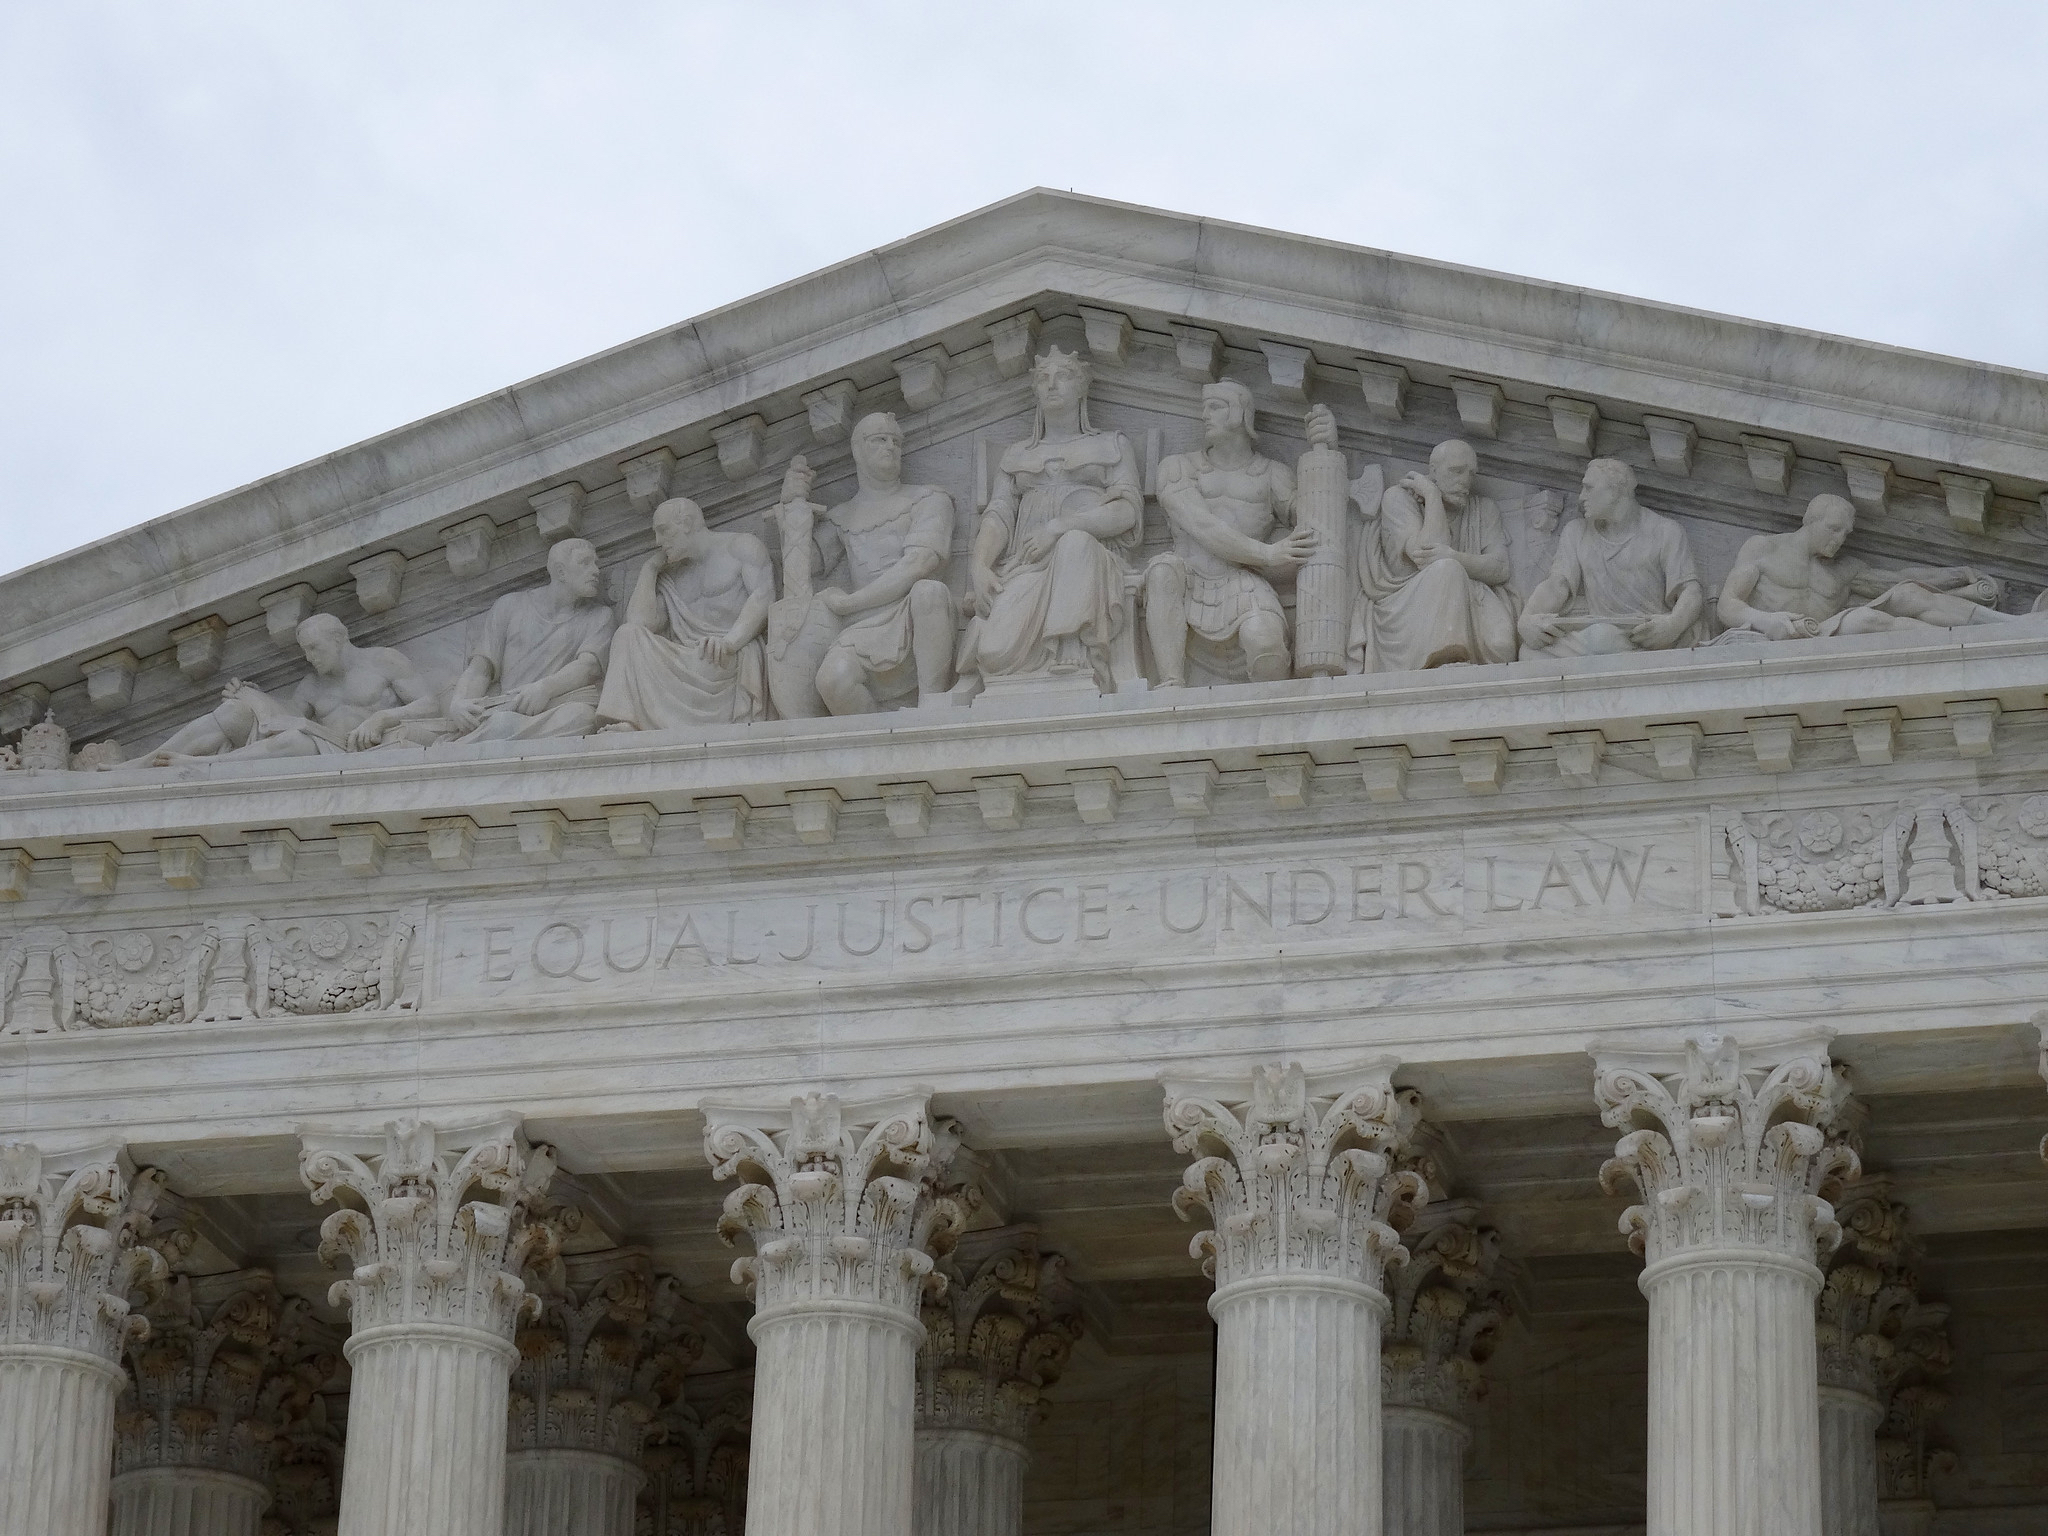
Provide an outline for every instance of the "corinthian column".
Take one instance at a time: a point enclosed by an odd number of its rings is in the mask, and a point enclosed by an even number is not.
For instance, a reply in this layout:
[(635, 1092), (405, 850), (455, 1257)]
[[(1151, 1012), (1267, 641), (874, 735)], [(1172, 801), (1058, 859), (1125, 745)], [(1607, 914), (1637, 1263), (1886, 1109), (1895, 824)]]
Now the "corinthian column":
[(1388, 1288), (1392, 1311), (1382, 1342), (1381, 1367), (1386, 1525), (1397, 1536), (1463, 1536), (1464, 1461), (1471, 1437), (1466, 1416), (1485, 1388), (1482, 1370), (1510, 1308), (1505, 1290), (1494, 1278), (1499, 1262), (1499, 1233), (1478, 1224), (1476, 1203), (1462, 1200), (1432, 1204), (1418, 1213), (1403, 1238), (1411, 1259), (1393, 1272)]
[(1814, 1303), (1822, 1281), (1816, 1251), (1831, 1251), (1841, 1234), (1821, 1187), (1858, 1171), (1853, 1151), (1828, 1145), (1820, 1129), (1833, 1115), (1832, 1077), (1823, 1036), (1743, 1051), (1723, 1035), (1703, 1032), (1688, 1039), (1684, 1052), (1600, 1055), (1595, 1090), (1605, 1124), (1629, 1130), (1602, 1171), (1603, 1187), (1630, 1177), (1645, 1199), (1621, 1218), (1632, 1249), (1648, 1261), (1639, 1283), (1650, 1307), (1647, 1536), (1819, 1536), (1822, 1529)]
[(673, 1384), (679, 1390), (665, 1404), (650, 1429), (643, 1463), (648, 1481), (640, 1498), (645, 1536), (741, 1536), (747, 1527), (746, 1506), (753, 1376), (749, 1370), (695, 1374)]
[(744, 1176), (726, 1200), (718, 1232), (729, 1243), (745, 1232), (756, 1254), (734, 1262), (733, 1280), (749, 1288), (757, 1307), (748, 1329), (757, 1346), (753, 1428), (746, 1519), (749, 1536), (905, 1536), (912, 1528), (915, 1356), (924, 1332), (918, 1309), (933, 1276), (933, 1254), (949, 1245), (963, 1218), (957, 1202), (936, 1193), (933, 1183), (958, 1141), (930, 1125), (923, 1093), (873, 1105), (842, 1105), (836, 1097), (811, 1094), (776, 1112), (706, 1104), (706, 1150), (716, 1177)]
[(381, 1137), (305, 1137), (299, 1169), (315, 1203), (350, 1201), (324, 1221), (320, 1254), (325, 1262), (351, 1261), (354, 1276), (331, 1287), (330, 1304), (349, 1307), (352, 1330), (344, 1350), (353, 1368), (338, 1536), (503, 1536), (508, 1376), (518, 1354), (512, 1341), (517, 1321), (534, 1310), (520, 1271), (552, 1247), (555, 1233), (533, 1213), (554, 1172), (550, 1149), (527, 1147), (514, 1122), (440, 1134), (429, 1124), (388, 1125)]
[(147, 1322), (129, 1311), (131, 1294), (151, 1291), (166, 1275), (162, 1257), (136, 1241), (163, 1181), (152, 1171), (129, 1180), (116, 1150), (59, 1163), (23, 1141), (0, 1145), (0, 1381), (0, 1536), (101, 1536), (106, 1531), (116, 1397), (125, 1379), (119, 1362), (128, 1343), (147, 1336)]
[(703, 1351), (703, 1335), (690, 1325), (693, 1312), (673, 1277), (656, 1278), (645, 1250), (624, 1249), (571, 1257), (565, 1262), (561, 1279), (541, 1292), (541, 1317), (517, 1335), (519, 1358), (512, 1380), (505, 1536), (634, 1536), (636, 1499), (645, 1479), (639, 1464), (646, 1434), (660, 1401), (654, 1379), (676, 1383)]
[(927, 1299), (923, 1312), (927, 1338), (918, 1353), (915, 1536), (1020, 1536), (1029, 1429), (1039, 1415), (1041, 1390), (1056, 1381), (1081, 1330), (1078, 1301), (1067, 1282), (1061, 1256), (1040, 1254), (1035, 1227), (1011, 1226), (966, 1233), (938, 1266), (948, 1283), (943, 1296)]
[(269, 1272), (249, 1270), (199, 1278), (178, 1275), (147, 1311), (149, 1339), (129, 1349), (130, 1387), (120, 1404), (112, 1497), (111, 1536), (255, 1536), (272, 1497), (270, 1479), (278, 1445), (274, 1441), (281, 1400), (315, 1389), (339, 1371), (341, 1358), (303, 1301), (281, 1297)]
[(1173, 1201), (1178, 1212), (1204, 1207), (1216, 1225), (1191, 1244), (1217, 1286), (1208, 1307), (1217, 1324), (1212, 1532), (1217, 1536), (1380, 1536), (1383, 1526), (1380, 1330), (1389, 1309), (1382, 1287), (1384, 1268), (1407, 1259), (1397, 1232), (1428, 1192), (1419, 1174), (1394, 1168), (1393, 1159), (1413, 1122), (1414, 1108), (1390, 1083), (1391, 1062), (1354, 1072), (1308, 1080), (1298, 1065), (1256, 1069), (1248, 1083), (1167, 1082), (1165, 1119), (1177, 1150), (1194, 1158)]

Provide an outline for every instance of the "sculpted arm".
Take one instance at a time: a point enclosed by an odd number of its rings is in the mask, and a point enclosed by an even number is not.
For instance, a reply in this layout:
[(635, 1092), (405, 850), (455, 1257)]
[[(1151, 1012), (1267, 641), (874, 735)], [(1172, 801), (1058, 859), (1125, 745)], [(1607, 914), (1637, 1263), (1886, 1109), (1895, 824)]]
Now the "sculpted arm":
[(970, 553), (970, 574), (979, 611), (986, 615), (1003, 585), (995, 568), (1008, 544), (1018, 502), (1018, 494), (1014, 478), (1007, 470), (998, 468), (989, 503), (979, 523)]
[(1471, 578), (1489, 586), (1505, 585), (1512, 577), (1512, 562), (1505, 536), (1505, 529), (1491, 503), (1482, 503), (1476, 498), (1467, 514), (1469, 518), (1485, 518), (1484, 541), (1477, 552), (1452, 551)]
[(1850, 579), (1850, 590), (1855, 597), (1867, 599), (1877, 597), (1902, 582), (1916, 582), (1937, 591), (1948, 591), (1969, 585), (1979, 579), (1978, 573), (1968, 567), (1909, 567), (1886, 571), (1859, 565)]
[(1771, 548), (1769, 535), (1748, 539), (1739, 552), (1734, 566), (1725, 580), (1717, 604), (1717, 613), (1723, 624), (1732, 628), (1748, 628), (1774, 639), (1787, 639), (1813, 635), (1818, 632), (1817, 624), (1801, 615), (1757, 608), (1750, 603), (1763, 577), (1765, 561)]
[(1024, 551), (1027, 558), (1041, 559), (1064, 532), (1081, 531), (1105, 542), (1121, 539), (1137, 528), (1142, 514), (1142, 483), (1138, 474), (1135, 455), (1127, 439), (1118, 434), (1119, 460), (1109, 477), (1102, 502), (1052, 519), (1030, 536)]
[(722, 642), (729, 658), (761, 635), (773, 597), (773, 570), (766, 547), (757, 537), (747, 534), (735, 534), (730, 548), (740, 567), (740, 581), (748, 596), (738, 616)]
[(408, 720), (430, 718), (440, 713), (439, 703), (432, 689), (403, 654), (390, 647), (368, 652), (369, 664), (380, 674), (386, 686), (399, 701), (398, 705), (374, 710), (348, 733), (347, 742), (350, 749), (360, 751), (376, 746), (390, 727)]
[(642, 564), (633, 590), (628, 599), (624, 623), (636, 626), (656, 635), (667, 634), (669, 627), (668, 617), (658, 590), (658, 580), (666, 566), (666, 557), (657, 549)]
[(1270, 554), (1267, 546), (1237, 531), (1210, 512), (1193, 469), (1185, 457), (1175, 456), (1161, 465), (1159, 499), (1173, 527), (1219, 558), (1241, 566), (1264, 567)]

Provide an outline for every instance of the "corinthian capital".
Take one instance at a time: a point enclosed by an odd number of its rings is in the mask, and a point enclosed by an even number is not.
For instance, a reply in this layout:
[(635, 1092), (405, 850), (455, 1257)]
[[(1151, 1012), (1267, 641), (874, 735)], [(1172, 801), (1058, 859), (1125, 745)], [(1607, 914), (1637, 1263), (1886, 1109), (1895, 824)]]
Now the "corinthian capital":
[(965, 1220), (961, 1199), (935, 1187), (959, 1142), (950, 1123), (934, 1125), (927, 1115), (928, 1091), (919, 1091), (893, 1100), (845, 1105), (834, 1095), (811, 1094), (792, 1100), (787, 1111), (705, 1104), (705, 1148), (716, 1178), (745, 1178), (727, 1197), (717, 1231), (729, 1246), (744, 1232), (753, 1242), (756, 1256), (735, 1261), (731, 1277), (755, 1297), (759, 1313), (806, 1301), (855, 1300), (893, 1306), (914, 1317), (925, 1289), (945, 1283), (934, 1275), (934, 1257), (948, 1248)]
[(146, 1310), (150, 1336), (128, 1350), (129, 1384), (117, 1418), (116, 1472), (166, 1466), (200, 1467), (265, 1481), (272, 1470), (275, 1432), (284, 1402), (317, 1391), (342, 1368), (339, 1342), (313, 1316), (303, 1299), (282, 1297), (268, 1271), (246, 1270), (204, 1277), (175, 1276)]
[(1066, 1277), (1063, 1257), (1040, 1252), (1036, 1228), (1020, 1225), (968, 1232), (939, 1266), (949, 1282), (942, 1297), (928, 1298), (922, 1312), (927, 1334), (918, 1356), (917, 1427), (969, 1428), (1025, 1440), (1038, 1413), (1041, 1391), (1057, 1380), (1082, 1332), (1078, 1299)]
[(1396, 1271), (1388, 1286), (1391, 1312), (1383, 1337), (1381, 1360), (1383, 1402), (1457, 1413), (1484, 1393), (1482, 1367), (1493, 1351), (1500, 1327), (1514, 1310), (1504, 1280), (1499, 1277), (1500, 1241), (1497, 1230), (1478, 1224), (1476, 1202), (1457, 1200), (1432, 1205), (1419, 1212), (1404, 1237), (1411, 1260)]
[(557, 1242), (556, 1228), (541, 1205), (555, 1168), (551, 1147), (529, 1147), (514, 1120), (479, 1128), (438, 1132), (431, 1124), (389, 1123), (380, 1137), (305, 1136), (299, 1170), (315, 1204), (348, 1201), (322, 1223), (319, 1257), (331, 1267), (344, 1258), (354, 1264), (353, 1276), (330, 1287), (329, 1304), (350, 1306), (353, 1330), (408, 1323), (442, 1323), (485, 1331), (510, 1340), (517, 1320), (537, 1309), (520, 1276), (525, 1266), (541, 1261)]
[(1707, 1250), (1747, 1247), (1809, 1262), (1833, 1250), (1841, 1235), (1833, 1210), (1821, 1193), (1860, 1171), (1856, 1153), (1824, 1136), (1841, 1091), (1821, 1036), (1743, 1049), (1716, 1031), (1689, 1036), (1682, 1052), (1599, 1054), (1594, 1091), (1605, 1125), (1628, 1129), (1601, 1172), (1602, 1187), (1613, 1193), (1624, 1175), (1635, 1183), (1645, 1203), (1629, 1207), (1620, 1224), (1632, 1249), (1652, 1261)]
[(740, 1536), (744, 1529), (749, 1460), (753, 1384), (751, 1370), (692, 1376), (688, 1392), (668, 1403), (650, 1430), (642, 1464), (648, 1479), (639, 1499), (642, 1536)]
[(568, 1258), (550, 1279), (536, 1284), (539, 1317), (516, 1335), (520, 1357), (511, 1384), (509, 1447), (513, 1450), (573, 1449), (637, 1460), (649, 1424), (664, 1397), (680, 1390), (682, 1376), (704, 1351), (699, 1315), (673, 1276), (656, 1276), (644, 1249), (618, 1249)]
[(1216, 1226), (1195, 1236), (1190, 1250), (1221, 1289), (1241, 1281), (1284, 1274), (1328, 1277), (1380, 1289), (1385, 1267), (1407, 1261), (1398, 1232), (1430, 1194), (1420, 1173), (1396, 1168), (1395, 1159), (1419, 1115), (1415, 1097), (1391, 1085), (1391, 1060), (1309, 1079), (1298, 1064), (1256, 1068), (1248, 1082), (1166, 1081), (1165, 1120), (1176, 1150), (1193, 1157), (1173, 1204), (1184, 1220), (1193, 1208), (1206, 1209)]
[(131, 1297), (152, 1293), (167, 1275), (163, 1257), (139, 1241), (164, 1180), (154, 1169), (129, 1178), (121, 1152), (109, 1149), (66, 1160), (47, 1158), (31, 1143), (12, 1141), (0, 1145), (0, 1345), (41, 1345), (84, 1351), (113, 1366), (129, 1343), (148, 1337), (147, 1320), (131, 1312)]

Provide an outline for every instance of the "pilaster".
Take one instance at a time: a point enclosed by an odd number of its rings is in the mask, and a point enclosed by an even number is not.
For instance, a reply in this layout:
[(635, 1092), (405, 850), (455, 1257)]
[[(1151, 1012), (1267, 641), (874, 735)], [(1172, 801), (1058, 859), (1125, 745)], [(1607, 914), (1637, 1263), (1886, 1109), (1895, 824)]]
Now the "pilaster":
[(746, 1233), (756, 1254), (734, 1262), (733, 1277), (757, 1303), (749, 1331), (758, 1348), (747, 1521), (750, 1536), (901, 1536), (913, 1526), (915, 1354), (925, 1332), (919, 1314), (924, 1294), (945, 1284), (934, 1272), (934, 1256), (949, 1247), (965, 1217), (958, 1199), (937, 1192), (936, 1181), (958, 1144), (953, 1129), (930, 1122), (925, 1091), (878, 1103), (842, 1104), (835, 1096), (811, 1094), (778, 1111), (705, 1104), (706, 1150), (716, 1176), (746, 1179), (728, 1195), (718, 1231), (728, 1243)]
[(937, 1267), (948, 1283), (942, 1296), (928, 1297), (922, 1310), (926, 1335), (917, 1357), (916, 1532), (918, 1536), (1019, 1536), (1022, 1526), (1023, 1478), (1029, 1462), (1029, 1430), (1041, 1411), (1040, 1393), (1058, 1378), (1081, 1331), (1078, 1300), (1067, 1281), (1063, 1257), (1040, 1252), (1036, 1228), (1016, 1225), (966, 1233)]
[(1176, 1150), (1194, 1157), (1173, 1200), (1177, 1211), (1205, 1208), (1216, 1226), (1197, 1235), (1190, 1250), (1217, 1285), (1208, 1307), (1217, 1324), (1213, 1530), (1216, 1536), (1378, 1536), (1383, 1528), (1380, 1330), (1390, 1308), (1382, 1287), (1385, 1269), (1408, 1259), (1397, 1232), (1429, 1194), (1423, 1177), (1393, 1161), (1415, 1120), (1414, 1098), (1393, 1088), (1390, 1061), (1309, 1080), (1297, 1064), (1257, 1068), (1247, 1082), (1166, 1082), (1165, 1120)]
[(1701, 1031), (1679, 1052), (1599, 1054), (1594, 1088), (1604, 1124), (1627, 1131), (1600, 1176), (1610, 1192), (1628, 1177), (1645, 1199), (1624, 1214), (1620, 1228), (1647, 1263), (1639, 1284), (1650, 1302), (1648, 1536), (1818, 1536), (1822, 1529), (1814, 1301), (1822, 1282), (1816, 1254), (1832, 1251), (1841, 1234), (1823, 1190), (1859, 1171), (1854, 1151), (1829, 1144), (1820, 1128), (1832, 1119), (1836, 1101), (1824, 1035), (1744, 1048), (1723, 1034)]
[(1499, 1232), (1479, 1224), (1476, 1202), (1459, 1200), (1431, 1204), (1418, 1212), (1403, 1238), (1411, 1259), (1391, 1273), (1387, 1287), (1391, 1309), (1382, 1345), (1381, 1376), (1385, 1436), (1384, 1469), (1387, 1528), (1404, 1536), (1464, 1536), (1463, 1466), (1471, 1435), (1466, 1416), (1485, 1388), (1482, 1368), (1511, 1309), (1505, 1288), (1495, 1279), (1501, 1257)]
[(330, 1288), (330, 1303), (350, 1309), (351, 1333), (344, 1350), (352, 1367), (347, 1461), (341, 1499), (338, 1536), (503, 1536), (508, 1376), (517, 1356), (512, 1337), (518, 1321), (537, 1309), (520, 1276), (556, 1242), (539, 1206), (555, 1169), (551, 1149), (528, 1147), (515, 1121), (446, 1132), (411, 1122), (387, 1125), (380, 1137), (306, 1136), (299, 1169), (315, 1203), (348, 1202), (322, 1224), (322, 1260), (352, 1262), (353, 1275)]
[(674, 1277), (656, 1276), (644, 1250), (618, 1249), (567, 1258), (548, 1281), (535, 1285), (541, 1316), (517, 1334), (518, 1359), (511, 1385), (507, 1482), (506, 1536), (634, 1536), (636, 1500), (645, 1478), (639, 1463), (646, 1434), (660, 1403), (654, 1381), (679, 1378), (703, 1352), (703, 1337)]
[(147, 1337), (148, 1322), (131, 1308), (131, 1297), (146, 1296), (165, 1278), (162, 1256), (138, 1241), (163, 1181), (153, 1170), (131, 1177), (121, 1151), (109, 1148), (72, 1159), (47, 1158), (32, 1144), (16, 1141), (0, 1145), (0, 1536), (99, 1536), (106, 1531), (116, 1398), (124, 1379), (119, 1362), (125, 1349)]

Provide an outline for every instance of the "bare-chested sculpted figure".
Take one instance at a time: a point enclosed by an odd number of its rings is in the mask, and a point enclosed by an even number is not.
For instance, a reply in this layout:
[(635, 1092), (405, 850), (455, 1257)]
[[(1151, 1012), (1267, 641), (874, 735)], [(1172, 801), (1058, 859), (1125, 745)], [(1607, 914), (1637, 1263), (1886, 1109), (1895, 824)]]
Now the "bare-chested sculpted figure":
[(707, 529), (700, 506), (679, 496), (662, 502), (652, 514), (656, 550), (643, 562), (622, 623), (614, 635), (597, 712), (599, 721), (645, 731), (754, 720), (764, 717), (767, 703), (761, 637), (773, 591), (773, 573), (766, 547), (754, 534)]
[(908, 702), (929, 703), (950, 690), (958, 613), (952, 592), (938, 576), (952, 545), (954, 501), (942, 487), (902, 483), (903, 434), (892, 414), (872, 413), (856, 424), (850, 443), (858, 484), (854, 497), (823, 513), (808, 498), (814, 475), (801, 455), (791, 462), (776, 515), (783, 532), (785, 598), (808, 590), (812, 571), (830, 571), (843, 551), (854, 590), (826, 589), (810, 599), (842, 624), (817, 666), (814, 686), (825, 708), (835, 715), (865, 713)]
[(1515, 601), (1507, 585), (1512, 573), (1506, 526), (1494, 502), (1474, 493), (1479, 459), (1463, 440), (1447, 440), (1431, 451), (1428, 474), (1411, 472), (1385, 491), (1376, 508), (1360, 506), (1367, 520), (1360, 550), (1361, 598), (1353, 628), (1350, 663), (1355, 671), (1375, 672), (1427, 668), (1456, 663), (1495, 663), (1515, 660), (1518, 644)]
[(1617, 459), (1594, 459), (1585, 470), (1580, 501), (1582, 517), (1564, 526), (1548, 577), (1531, 592), (1519, 622), (1523, 657), (1613, 654), (1689, 646), (1704, 642), (1705, 595), (1684, 530), (1674, 521), (1642, 507), (1635, 498), (1635, 471)]
[(1720, 639), (1776, 640), (1895, 631), (1921, 631), (2014, 621), (2018, 616), (1997, 612), (1998, 583), (1963, 567), (1879, 570), (1839, 553), (1855, 525), (1855, 506), (1843, 497), (1824, 493), (1810, 501), (1800, 528), (1784, 534), (1755, 536), (1744, 543), (1721, 590), (1717, 613), (1729, 630)]
[(595, 729), (599, 689), (614, 630), (613, 610), (600, 597), (602, 575), (595, 548), (585, 539), (570, 537), (552, 545), (547, 560), (549, 579), (544, 586), (504, 595), (493, 604), (480, 637), (446, 705), (447, 731), (463, 742), (583, 736)]
[(284, 700), (240, 679), (229, 681), (215, 710), (177, 730), (149, 760), (158, 767), (207, 758), (277, 758), (335, 754), (377, 747), (394, 724), (438, 714), (436, 696), (403, 654), (392, 648), (354, 646), (341, 619), (317, 613), (298, 624), (295, 636), (312, 670)]
[(1054, 347), (1034, 365), (1034, 389), (1038, 406), (1032, 438), (1004, 449), (970, 558), (975, 616), (962, 639), (959, 670), (984, 677), (1093, 674), (1099, 687), (1111, 689), (1110, 648), (1126, 623), (1125, 586), (1129, 557), (1140, 541), (1143, 491), (1135, 453), (1122, 433), (1093, 429), (1087, 411), (1091, 367), (1085, 359)]
[(1163, 687), (1185, 685), (1191, 649), (1199, 667), (1225, 680), (1267, 681), (1287, 677), (1291, 665), (1284, 613), (1270, 578), (1290, 576), (1310, 557), (1315, 534), (1299, 528), (1267, 543), (1276, 526), (1294, 521), (1295, 473), (1258, 453), (1253, 433), (1255, 406), (1249, 389), (1229, 380), (1205, 386), (1201, 405), (1205, 445), (1195, 452), (1167, 457), (1158, 466), (1158, 499), (1170, 522), (1174, 548), (1148, 563), (1143, 588), (1147, 633)]

